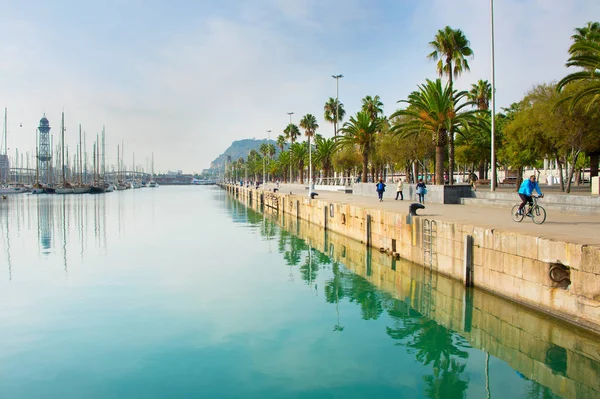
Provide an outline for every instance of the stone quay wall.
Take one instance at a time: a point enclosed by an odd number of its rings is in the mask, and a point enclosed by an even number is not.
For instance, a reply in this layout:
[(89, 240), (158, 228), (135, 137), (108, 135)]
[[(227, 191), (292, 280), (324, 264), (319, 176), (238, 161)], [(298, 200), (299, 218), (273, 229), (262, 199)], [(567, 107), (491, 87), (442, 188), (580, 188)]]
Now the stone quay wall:
[[(357, 241), (330, 231), (324, 233), (321, 227), (275, 211), (270, 208), (264, 208), (264, 212), (272, 215), (279, 225), (303, 239), (317, 250), (329, 256), (400, 302), (417, 311), (422, 315), (461, 335), (475, 348), (483, 350), (504, 361), (525, 376), (551, 389), (557, 396), (573, 398), (595, 398), (600, 396), (600, 354), (597, 349), (597, 335), (551, 319), (538, 312), (478, 289), (465, 288), (460, 282), (439, 274), (431, 273), (429, 269), (405, 260), (397, 260), (386, 253), (372, 250), (368, 255), (363, 245)], [(402, 307), (395, 305), (396, 311)]]
[[(553, 240), (522, 233), (485, 228), (457, 222), (437, 220), (433, 217), (409, 216), (405, 213), (347, 204), (340, 204), (298, 195), (278, 193), (235, 186), (222, 186), (242, 201), (254, 207), (266, 206), (350, 238), (380, 251), (431, 268), (435, 271), (465, 284), (474, 286), (536, 309), (600, 333), (600, 246), (582, 245), (560, 240)], [(433, 226), (433, 232), (428, 235), (427, 226)]]

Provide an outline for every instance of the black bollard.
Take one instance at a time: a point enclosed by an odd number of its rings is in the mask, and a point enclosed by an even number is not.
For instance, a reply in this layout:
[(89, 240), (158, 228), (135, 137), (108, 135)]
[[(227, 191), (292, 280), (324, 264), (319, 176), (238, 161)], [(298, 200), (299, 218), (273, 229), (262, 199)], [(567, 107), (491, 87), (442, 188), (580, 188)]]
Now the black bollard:
[(423, 204), (417, 203), (413, 203), (409, 205), (409, 214), (412, 216), (418, 216), (416, 212), (419, 209), (425, 209), (425, 207)]
[(318, 193), (314, 192), (311, 192), (310, 194), (310, 198), (313, 199), (317, 196), (318, 196)]

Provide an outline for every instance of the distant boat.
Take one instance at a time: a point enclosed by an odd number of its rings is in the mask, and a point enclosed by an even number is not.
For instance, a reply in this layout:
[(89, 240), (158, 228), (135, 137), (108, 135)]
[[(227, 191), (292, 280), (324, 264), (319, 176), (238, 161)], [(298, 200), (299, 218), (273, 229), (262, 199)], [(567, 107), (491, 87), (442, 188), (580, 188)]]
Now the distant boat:
[(81, 185), (83, 186), (77, 186), (73, 187), (74, 193), (75, 194), (83, 194), (90, 193), (91, 189), (91, 187), (86, 185)]
[(106, 192), (106, 187), (98, 185), (92, 185), (90, 188), (90, 193), (93, 194), (101, 194)]
[(114, 191), (114, 185), (110, 183), (106, 185), (105, 193), (112, 192)]
[(55, 193), (58, 194), (72, 194), (74, 193), (74, 189), (71, 187), (59, 187), (55, 188)]
[(22, 187), (14, 185), (10, 185), (5, 187), (0, 187), (0, 195), (11, 194), (16, 194), (25, 193), (29, 191), (24, 187)]
[(151, 188), (158, 188), (159, 186), (155, 181), (151, 181), (148, 183), (148, 187)]

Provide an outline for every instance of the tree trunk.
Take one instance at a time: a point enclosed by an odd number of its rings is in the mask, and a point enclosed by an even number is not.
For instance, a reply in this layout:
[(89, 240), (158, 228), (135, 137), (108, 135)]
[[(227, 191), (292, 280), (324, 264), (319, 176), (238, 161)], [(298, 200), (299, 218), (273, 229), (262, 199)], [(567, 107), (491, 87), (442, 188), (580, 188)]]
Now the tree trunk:
[(519, 167), (517, 170), (516, 191), (518, 191), (523, 180), (524, 167)]
[(599, 160), (600, 152), (589, 153), (590, 159), (590, 178), (598, 176), (599, 172)]
[(572, 158), (572, 162), (568, 172), (568, 177), (566, 191), (568, 193), (570, 193), (571, 187), (571, 182), (576, 168), (576, 164), (580, 153), (580, 151), (575, 151), (575, 153)]
[(435, 176), (435, 185), (444, 185), (444, 166), (445, 146), (436, 146), (436, 153)]
[(416, 183), (417, 182), (418, 170), (418, 163), (415, 159), (412, 164), (412, 183)]
[(368, 179), (368, 152), (365, 151), (362, 155), (363, 159), (363, 163), (362, 180), (363, 183), (366, 183)]
[(561, 191), (563, 192), (565, 191), (565, 187), (564, 180), (563, 171), (562, 162), (558, 156), (556, 156), (556, 163), (559, 170), (559, 179), (561, 186)]

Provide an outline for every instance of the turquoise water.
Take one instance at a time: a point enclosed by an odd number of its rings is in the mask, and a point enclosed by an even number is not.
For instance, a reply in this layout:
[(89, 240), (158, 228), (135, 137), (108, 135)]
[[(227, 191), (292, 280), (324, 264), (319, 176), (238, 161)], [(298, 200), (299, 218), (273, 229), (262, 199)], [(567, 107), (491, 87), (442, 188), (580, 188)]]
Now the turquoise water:
[[(468, 333), (454, 331), (438, 317), (426, 317), (421, 300), (402, 298), (373, 284), (373, 270), (361, 275), (312, 245), (310, 240), (282, 228), (277, 218), (250, 210), (215, 187), (161, 187), (92, 196), (14, 196), (0, 203), (0, 397), (5, 398), (415, 398), (521, 398), (592, 397), (596, 394), (600, 367), (594, 356), (598, 347), (572, 352), (550, 342), (544, 353), (532, 347), (544, 344), (522, 339), (517, 355), (491, 339), (489, 354), (472, 343), (485, 340), (478, 325), (469, 326)], [(556, 323), (556, 331), (573, 331), (566, 339), (593, 343), (594, 337)], [(523, 315), (548, 324), (547, 318), (524, 310)], [(467, 303), (474, 321), (480, 316), (471, 299)], [(422, 288), (417, 280), (408, 285)]]

